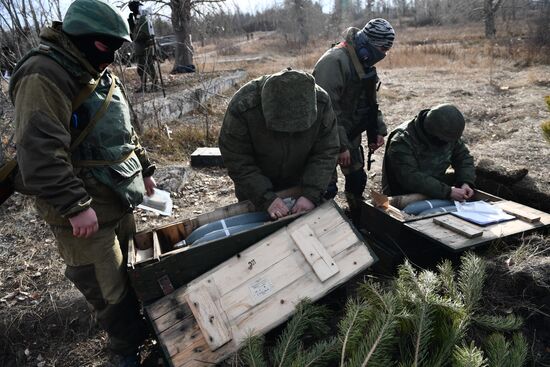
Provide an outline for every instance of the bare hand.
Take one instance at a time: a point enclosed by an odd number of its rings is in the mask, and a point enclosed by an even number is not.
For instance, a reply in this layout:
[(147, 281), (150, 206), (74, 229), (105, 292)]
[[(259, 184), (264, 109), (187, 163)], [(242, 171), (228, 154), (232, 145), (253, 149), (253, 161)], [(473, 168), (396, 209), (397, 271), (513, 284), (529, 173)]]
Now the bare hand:
[(293, 207), (292, 208), (292, 213), (294, 214), (311, 211), (315, 206), (310, 200), (302, 196), (300, 196)]
[(344, 152), (339, 153), (338, 160), (338, 164), (342, 167), (348, 167), (351, 163), (351, 158), (349, 150), (345, 150)]
[(145, 177), (143, 178), (144, 184), (146, 191), (147, 196), (150, 196), (154, 194), (154, 188), (156, 187), (156, 183), (152, 176), (148, 176), (150, 177)]
[(450, 198), (455, 201), (459, 201), (461, 202), (465, 200), (466, 200), (466, 193), (464, 189), (460, 188), (452, 187), (451, 190)]
[(465, 183), (460, 187), (463, 189), (465, 193), (464, 195), (465, 199), (469, 199), (473, 197), (474, 193), (474, 190), (466, 183)]
[(384, 136), (380, 135), (377, 135), (376, 140), (376, 142), (372, 143), (371, 142), (368, 146), (373, 152), (377, 150), (380, 147), (384, 145)]
[(74, 216), (69, 218), (69, 220), (73, 229), (73, 236), (80, 238), (87, 238), (91, 237), (94, 233), (98, 231), (98, 222), (97, 217), (95, 212), (92, 208), (88, 208)]
[(272, 219), (276, 219), (284, 217), (290, 214), (288, 208), (281, 198), (278, 197), (271, 203), (267, 210)]

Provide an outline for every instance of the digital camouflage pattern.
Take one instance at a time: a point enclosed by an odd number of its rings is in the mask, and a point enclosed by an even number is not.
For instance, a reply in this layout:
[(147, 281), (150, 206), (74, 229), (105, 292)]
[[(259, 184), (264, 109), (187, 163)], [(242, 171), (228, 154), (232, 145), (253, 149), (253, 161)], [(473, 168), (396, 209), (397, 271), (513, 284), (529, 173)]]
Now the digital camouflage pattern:
[[(319, 204), (335, 166), (339, 147), (335, 116), (333, 112), (328, 95), (319, 86), (315, 87), (317, 117), (309, 128), (304, 131), (302, 125), (296, 125), (293, 132), (290, 125), (286, 126), (283, 131), (275, 131), (267, 127), (263, 112), (262, 90), (269, 76), (263, 76), (244, 85), (232, 98), (225, 115), (219, 139), (219, 146), (229, 174), (234, 182), (236, 195), (239, 200), (250, 199), (259, 210), (265, 210), (277, 196), (274, 192), (294, 186), (301, 186), (303, 195), (315, 204)], [(269, 101), (279, 106), (280, 101)]]
[(69, 7), (63, 21), (63, 31), (73, 36), (92, 35), (104, 35), (131, 41), (129, 25), (118, 9), (106, 1), (98, 0), (75, 0)]
[[(459, 185), (466, 183), (473, 187), (475, 182), (475, 172), (473, 158), (461, 138), (443, 145), (434, 144), (426, 134), (423, 127), (424, 120), (429, 110), (423, 110), (412, 120), (401, 125), (391, 133), (387, 143), (383, 166), (383, 174), (382, 181), (384, 193), (388, 195), (399, 195), (413, 193), (420, 193), (434, 199), (449, 199), (451, 191), (451, 185)], [(451, 183), (445, 173), (450, 166), (454, 169), (454, 175)]]
[(442, 104), (430, 109), (426, 115), (424, 125), (426, 130), (432, 135), (445, 142), (453, 142), (461, 137), (465, 127), (465, 122), (464, 117), (460, 111), (455, 106), (448, 104)]
[(313, 124), (317, 118), (317, 99), (315, 91), (315, 80), (311, 75), (300, 71), (285, 71), (267, 77), (261, 92), (262, 108), (267, 128), (271, 130), (283, 132), (297, 132), (309, 129)]

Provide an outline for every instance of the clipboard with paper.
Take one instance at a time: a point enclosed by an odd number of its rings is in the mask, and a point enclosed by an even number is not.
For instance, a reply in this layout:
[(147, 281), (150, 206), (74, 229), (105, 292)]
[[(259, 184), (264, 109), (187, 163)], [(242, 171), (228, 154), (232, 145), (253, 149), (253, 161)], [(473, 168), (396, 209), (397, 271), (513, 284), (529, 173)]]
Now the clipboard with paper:
[(482, 226), (486, 226), (492, 224), (516, 219), (516, 217), (506, 213), (500, 208), (490, 204), (484, 201), (462, 202), (455, 201), (455, 205), (458, 211), (450, 213), (453, 215), (475, 224)]

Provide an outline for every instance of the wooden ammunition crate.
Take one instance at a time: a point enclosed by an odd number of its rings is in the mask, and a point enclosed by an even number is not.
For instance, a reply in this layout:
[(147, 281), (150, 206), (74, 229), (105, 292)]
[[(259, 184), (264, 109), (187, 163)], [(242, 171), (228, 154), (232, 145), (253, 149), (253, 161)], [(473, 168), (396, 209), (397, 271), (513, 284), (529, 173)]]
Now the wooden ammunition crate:
[(175, 249), (174, 245), (187, 237), (194, 230), (205, 224), (237, 215), (256, 211), (253, 205), (250, 201), (243, 201), (198, 216), (168, 225), (137, 233), (129, 243), (127, 269), (130, 281), (138, 297), (142, 302), (147, 303), (166, 295), (239, 252), (294, 220), (298, 215), (289, 216), (231, 236), (212, 241), (200, 246)]
[[(508, 221), (482, 226), (471, 223), (450, 213), (441, 213), (422, 216), (407, 217), (398, 207), (390, 206), (386, 209), (377, 208), (373, 200), (363, 202), (361, 217), (362, 223), (379, 245), (374, 247), (381, 257), (388, 258), (393, 254), (381, 252), (391, 252), (394, 248), (394, 254), (405, 255), (412, 258), (421, 263), (423, 258), (429, 262), (433, 261), (430, 255), (440, 251), (449, 254), (462, 252), (466, 250), (485, 245), (497, 239), (501, 239), (537, 230), (546, 230), (550, 224), (550, 214), (477, 190), (473, 200), (483, 200), (502, 209), (517, 218)], [(381, 194), (373, 193), (373, 198)]]
[(372, 265), (378, 259), (334, 202), (330, 201), (313, 210), (243, 251), (171, 294), (146, 307), (146, 313), (152, 324), (166, 358), (172, 367), (214, 365), (236, 351), (250, 334), (264, 334), (290, 317), (299, 301), (305, 297), (316, 301), (331, 290)]

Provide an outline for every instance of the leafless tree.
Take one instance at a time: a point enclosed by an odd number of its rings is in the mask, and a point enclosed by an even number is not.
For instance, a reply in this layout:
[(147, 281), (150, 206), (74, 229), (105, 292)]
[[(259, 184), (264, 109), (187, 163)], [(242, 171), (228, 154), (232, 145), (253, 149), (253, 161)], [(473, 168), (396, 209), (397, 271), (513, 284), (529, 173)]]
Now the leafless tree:
[(495, 15), (497, 11), (502, 4), (503, 0), (484, 0), (483, 12), (485, 29), (485, 37), (490, 39), (495, 37), (496, 33), (495, 19)]

